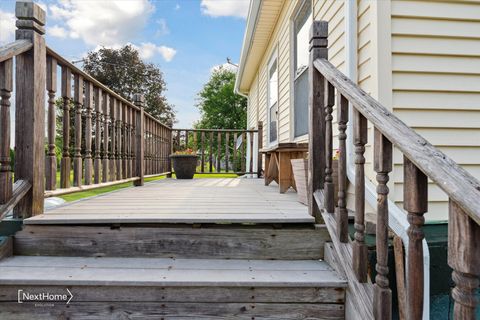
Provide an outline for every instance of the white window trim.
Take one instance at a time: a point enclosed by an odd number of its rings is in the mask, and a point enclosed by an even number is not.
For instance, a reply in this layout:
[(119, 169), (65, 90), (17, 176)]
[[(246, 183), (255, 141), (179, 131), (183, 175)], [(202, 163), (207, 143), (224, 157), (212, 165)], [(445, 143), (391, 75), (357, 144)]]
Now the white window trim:
[[(294, 84), (297, 77), (295, 67), (295, 57), (296, 53), (295, 38), (295, 21), (303, 6), (306, 5), (307, 1), (312, 1), (310, 0), (303, 0), (298, 3), (293, 12), (290, 18), (290, 37), (291, 41), (289, 41), (290, 45), (290, 85), (289, 83), (290, 91), (289, 120), (290, 122), (289, 127), (290, 137), (290, 141), (297, 142), (304, 142), (308, 140), (308, 131), (306, 134), (296, 137), (295, 136), (295, 112), (294, 108), (295, 104), (295, 99)], [(313, 3), (311, 9), (311, 18), (313, 23)], [(308, 66), (302, 73), (297, 76), (300, 76), (304, 72), (308, 72)]]
[(279, 72), (278, 49), (278, 44), (274, 49), (267, 66), (267, 99), (266, 103), (267, 121), (267, 145), (270, 147), (278, 145), (279, 137), (279, 116), (277, 116), (277, 132), (275, 141), (270, 141), (270, 102), (269, 104), (270, 98), (270, 70), (274, 62), (276, 61), (277, 75), (277, 115), (280, 111), (279, 104)]

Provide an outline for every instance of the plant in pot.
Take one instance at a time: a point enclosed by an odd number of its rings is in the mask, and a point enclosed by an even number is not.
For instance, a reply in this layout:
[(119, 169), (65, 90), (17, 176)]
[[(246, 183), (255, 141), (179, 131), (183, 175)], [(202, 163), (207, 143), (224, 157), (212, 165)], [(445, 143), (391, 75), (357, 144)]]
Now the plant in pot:
[(177, 179), (192, 179), (195, 173), (197, 165), (198, 160), (198, 156), (197, 156), (192, 149), (185, 149), (187, 150), (176, 151), (174, 154), (170, 155), (170, 159), (172, 160), (173, 168)]
[[(308, 192), (307, 188), (308, 184), (308, 159), (292, 159), (291, 162), (297, 193), (298, 201), (308, 206), (308, 200), (307, 196)], [(337, 203), (338, 183), (338, 161), (340, 152), (341, 151), (337, 150), (332, 158), (332, 177), (334, 184), (334, 203)]]

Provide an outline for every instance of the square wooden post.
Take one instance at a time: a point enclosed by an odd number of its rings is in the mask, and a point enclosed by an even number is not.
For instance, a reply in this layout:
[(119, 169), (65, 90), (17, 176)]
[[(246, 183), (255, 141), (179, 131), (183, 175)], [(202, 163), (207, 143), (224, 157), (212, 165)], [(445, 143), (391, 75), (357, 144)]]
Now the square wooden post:
[(263, 122), (261, 121), (259, 121), (257, 125), (258, 132), (257, 133), (257, 138), (258, 142), (257, 145), (258, 151), (257, 149), (258, 154), (257, 159), (257, 178), (261, 178), (262, 172), (262, 155), (261, 150), (263, 147)]
[(328, 23), (325, 21), (314, 21), (310, 31), (310, 41), (309, 49), (310, 53), (309, 62), (309, 145), (308, 172), (308, 195), (309, 213), (316, 218), (317, 222), (321, 221), (320, 209), (318, 207), (314, 198), (314, 192), (323, 188), (326, 163), (325, 158), (325, 135), (324, 78), (316, 69), (313, 64), (316, 59), (328, 59), (328, 51), (327, 47), (328, 41)]
[(44, 209), (45, 163), (45, 105), (46, 83), (46, 48), (44, 36), (45, 30), (45, 11), (33, 2), (16, 2), (16, 28), (16, 40), (24, 39), (31, 41), (33, 45), (32, 49), (16, 57), (16, 94), (15, 141), (16, 151), (15, 180), (25, 180), (31, 183), (32, 187), (14, 209), (14, 218), (27, 218), (34, 215), (42, 214)]
[(144, 145), (145, 141), (144, 136), (144, 96), (141, 94), (134, 94), (134, 104), (141, 109), (137, 112), (136, 119), (136, 132), (135, 136), (136, 142), (136, 151), (135, 149), (136, 157), (136, 174), (140, 179), (135, 181), (134, 186), (144, 186)]

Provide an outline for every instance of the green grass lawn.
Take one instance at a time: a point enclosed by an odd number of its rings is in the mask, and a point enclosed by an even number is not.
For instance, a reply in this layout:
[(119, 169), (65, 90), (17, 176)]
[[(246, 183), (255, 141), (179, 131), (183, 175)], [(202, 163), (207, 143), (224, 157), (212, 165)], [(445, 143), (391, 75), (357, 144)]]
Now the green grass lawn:
[[(112, 186), (108, 186), (100, 188), (84, 191), (74, 193), (61, 196), (59, 197), (68, 202), (79, 200), (85, 198), (99, 195), (105, 193), (114, 191), (132, 186), (133, 182), (124, 183)], [(222, 174), (209, 174), (203, 173), (205, 174), (197, 174), (193, 177), (196, 179), (211, 178), (234, 178), (239, 177), (235, 174), (226, 173)], [(167, 178), (164, 176), (157, 177), (145, 178), (145, 182), (150, 182), (159, 180)], [(57, 173), (58, 178), (60, 173)]]

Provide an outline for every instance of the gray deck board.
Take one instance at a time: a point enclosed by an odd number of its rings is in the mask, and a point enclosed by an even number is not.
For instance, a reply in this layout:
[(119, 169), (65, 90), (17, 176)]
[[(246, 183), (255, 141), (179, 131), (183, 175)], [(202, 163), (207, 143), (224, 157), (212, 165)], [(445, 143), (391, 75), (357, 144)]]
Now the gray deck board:
[(194, 259), (131, 258), (54, 257), (29, 256), (16, 256), (0, 261), (0, 285), (71, 285), (166, 286), (239, 286), (280, 287), (345, 287), (345, 280), (341, 279), (324, 261), (272, 261), (250, 260)]
[(262, 179), (229, 179), (213, 178), (209, 179), (179, 180), (167, 179), (148, 184), (142, 187), (133, 187), (67, 204), (47, 211), (43, 214), (25, 220), (24, 224), (72, 224), (85, 223), (90, 224), (99, 223), (313, 223), (314, 219), (308, 213), (307, 207), (298, 202), (296, 193), (292, 192), (280, 194), (277, 186), (264, 186)]

